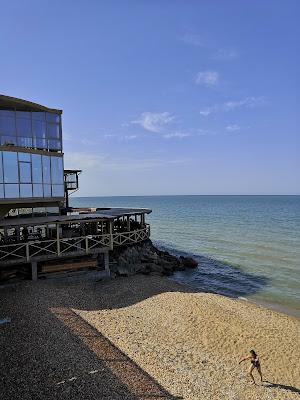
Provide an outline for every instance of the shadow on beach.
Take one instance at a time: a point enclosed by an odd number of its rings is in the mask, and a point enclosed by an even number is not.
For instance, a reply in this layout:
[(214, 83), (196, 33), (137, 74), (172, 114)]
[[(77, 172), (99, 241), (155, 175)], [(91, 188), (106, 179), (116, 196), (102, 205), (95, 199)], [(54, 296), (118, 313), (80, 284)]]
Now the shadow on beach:
[[(93, 398), (118, 400), (157, 399), (173, 400), (181, 398), (170, 393), (107, 338), (72, 311), (72, 308), (86, 310), (100, 310), (124, 307), (173, 289), (174, 284), (166, 280), (157, 279), (156, 285), (147, 284), (147, 277), (143, 276), (97, 282), (92, 272), (74, 277), (40, 280), (36, 283), (28, 282), (11, 285), (1, 289), (0, 315), (9, 317), (9, 322), (1, 326), (0, 347), (5, 350), (0, 359), (0, 368), (4, 384), (1, 391), (3, 400), (35, 398), (49, 400), (54, 398), (61, 399)], [(145, 283), (140, 291), (133, 285), (136, 280)]]
[(276, 388), (289, 391), (295, 393), (299, 393), (300, 395), (300, 389), (297, 388), (292, 386), (281, 384), (275, 383), (265, 380), (264, 381), (264, 386), (268, 388)]

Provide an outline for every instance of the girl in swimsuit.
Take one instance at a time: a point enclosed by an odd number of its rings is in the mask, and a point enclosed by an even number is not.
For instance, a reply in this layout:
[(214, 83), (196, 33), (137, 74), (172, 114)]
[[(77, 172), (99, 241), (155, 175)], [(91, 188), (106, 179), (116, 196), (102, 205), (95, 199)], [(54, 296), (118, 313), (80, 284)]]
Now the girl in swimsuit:
[(255, 384), (255, 381), (252, 373), (255, 368), (256, 368), (260, 376), (261, 380), (262, 383), (263, 381), (260, 363), (258, 356), (254, 350), (251, 350), (250, 352), (250, 356), (248, 356), (242, 359), (239, 363), (240, 365), (243, 361), (250, 360), (251, 360), (251, 365), (249, 371), (250, 376), (254, 384)]

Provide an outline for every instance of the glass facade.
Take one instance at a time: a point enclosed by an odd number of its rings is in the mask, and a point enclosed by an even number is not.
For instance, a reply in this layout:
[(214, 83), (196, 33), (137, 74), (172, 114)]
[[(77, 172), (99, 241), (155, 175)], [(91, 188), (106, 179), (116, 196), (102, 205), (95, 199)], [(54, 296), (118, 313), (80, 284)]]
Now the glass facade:
[(46, 112), (32, 112), (22, 111), (6, 110), (0, 109), (0, 145), (5, 145), (25, 147), (47, 150), (62, 151), (61, 118), (59, 114)]
[(4, 151), (0, 151), (0, 199), (25, 198), (41, 198), (64, 197), (64, 184), (63, 161), (63, 157), (55, 155), (44, 155), (22, 152)]

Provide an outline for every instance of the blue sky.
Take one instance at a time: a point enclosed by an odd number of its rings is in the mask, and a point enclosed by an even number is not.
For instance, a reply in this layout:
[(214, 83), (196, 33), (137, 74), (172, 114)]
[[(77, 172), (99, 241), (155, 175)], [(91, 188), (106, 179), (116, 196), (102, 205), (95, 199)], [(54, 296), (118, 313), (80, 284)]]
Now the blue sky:
[(65, 167), (83, 168), (80, 195), (235, 194), (300, 194), (300, 141), (299, 136), (300, 72), (300, 5), (299, 1), (177, 1), (166, 0), (80, 1), (9, 1), (1, 0), (0, 49), (0, 92), (64, 110), (63, 119)]

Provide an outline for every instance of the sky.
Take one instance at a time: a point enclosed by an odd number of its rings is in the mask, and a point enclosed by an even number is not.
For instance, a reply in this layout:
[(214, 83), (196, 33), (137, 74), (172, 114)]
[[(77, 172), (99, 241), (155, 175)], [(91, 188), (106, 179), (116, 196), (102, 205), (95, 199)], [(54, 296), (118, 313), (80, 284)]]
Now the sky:
[(65, 168), (82, 168), (79, 196), (200, 194), (300, 194), (300, 140), (299, 136), (300, 116), (300, 1), (254, 0), (248, 2), (240, 0), (179, 1), (175, 0), (115, 0), (109, 1), (47, 0), (0, 0), (0, 93), (33, 101), (54, 108), (63, 109), (63, 127)]

